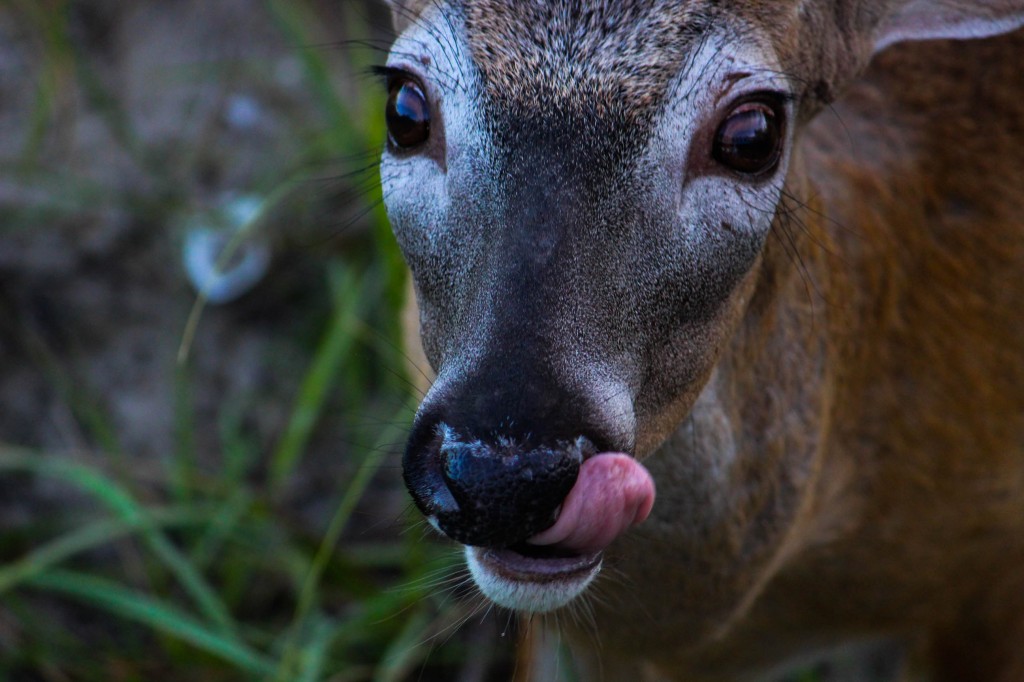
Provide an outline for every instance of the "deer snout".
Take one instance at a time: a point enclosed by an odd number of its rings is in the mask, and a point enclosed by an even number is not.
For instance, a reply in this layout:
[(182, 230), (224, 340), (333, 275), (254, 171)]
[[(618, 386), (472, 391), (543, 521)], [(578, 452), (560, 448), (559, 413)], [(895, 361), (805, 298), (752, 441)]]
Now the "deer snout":
[(404, 478), (417, 506), (446, 535), (466, 545), (498, 548), (516, 545), (552, 526), (556, 521), (559, 507), (575, 484), (584, 459), (597, 451), (587, 438), (581, 436), (573, 441), (557, 441), (550, 445), (533, 446), (513, 437), (499, 436), (491, 442), (484, 441), (440, 421), (430, 421), (416, 427), (405, 455)]
[(649, 472), (629, 454), (635, 422), (629, 392), (606, 370), (577, 374), (577, 382), (558, 381), (551, 372), (525, 370), (504, 355), (501, 362), (482, 363), (476, 372), (455, 377), (442, 371), (418, 413), (403, 461), (405, 482), (417, 506), (437, 529), (466, 546), (467, 566), (480, 592), (502, 607), (525, 612), (548, 612), (566, 605), (582, 593), (600, 571), (604, 551), (617, 537), (647, 517), (655, 500), (654, 482)]

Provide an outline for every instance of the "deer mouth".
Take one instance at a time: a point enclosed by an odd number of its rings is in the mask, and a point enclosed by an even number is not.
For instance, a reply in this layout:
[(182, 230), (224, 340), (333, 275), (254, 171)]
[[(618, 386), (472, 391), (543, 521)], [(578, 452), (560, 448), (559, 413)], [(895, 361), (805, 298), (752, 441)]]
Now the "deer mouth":
[(618, 453), (605, 453), (588, 458), (581, 467), (578, 479), (563, 503), (554, 525), (524, 542), (509, 548), (501, 549), (466, 547), (466, 557), (471, 574), (483, 593), (499, 605), (519, 611), (542, 613), (562, 607), (584, 592), (600, 571), (605, 549), (626, 530), (647, 518), (653, 505), (655, 492), (653, 480), (646, 468), (630, 456)]
[(485, 564), (490, 571), (504, 579), (511, 581), (545, 583), (577, 579), (599, 568), (603, 555), (602, 551), (579, 555), (561, 555), (546, 548), (523, 544), (512, 548), (496, 550), (492, 549), (479, 549), (475, 559)]
[(521, 612), (544, 613), (563, 607), (584, 592), (601, 571), (603, 552), (572, 556), (555, 556), (529, 545), (520, 545), (514, 548), (498, 549), (466, 547), (466, 559), (471, 575), (483, 594), (499, 605)]

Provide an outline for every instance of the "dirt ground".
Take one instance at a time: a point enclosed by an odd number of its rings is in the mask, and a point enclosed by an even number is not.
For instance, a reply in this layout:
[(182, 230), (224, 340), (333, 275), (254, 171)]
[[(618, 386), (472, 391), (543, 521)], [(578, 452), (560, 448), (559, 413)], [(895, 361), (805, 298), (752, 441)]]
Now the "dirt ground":
[[(264, 196), (309, 159), (308, 139), (331, 124), (313, 96), (297, 47), (289, 42), (267, 4), (248, 0), (103, 1), (71, 2), (66, 46), (46, 34), (48, 2), (0, 16), (0, 441), (52, 451), (85, 453), (114, 446), (133, 460), (132, 467), (155, 467), (181, 444), (175, 405), (181, 370), (176, 358), (197, 293), (187, 280), (182, 262), (183, 241), (198, 216), (240, 194)], [(360, 211), (360, 196), (346, 195), (355, 205), (338, 205), (343, 190), (309, 181), (300, 187), (266, 230), (273, 254), (269, 271), (253, 290), (230, 304), (204, 309), (188, 364), (196, 457), (209, 463), (219, 453), (218, 420), (232, 404), (245, 415), (244, 431), (254, 442), (272, 443), (285, 422), (316, 337), (330, 312), (324, 264), (341, 250), (366, 249), (366, 225), (345, 218)], [(333, 87), (357, 98), (343, 44), (351, 38), (337, 3), (324, 2), (304, 10), (319, 13), (321, 55), (332, 67)], [(327, 467), (338, 466), (342, 427), (326, 419), (311, 450)], [(354, 8), (368, 25), (386, 33), (387, 21), (374, 3)], [(32, 510), (4, 509), (5, 518)]]

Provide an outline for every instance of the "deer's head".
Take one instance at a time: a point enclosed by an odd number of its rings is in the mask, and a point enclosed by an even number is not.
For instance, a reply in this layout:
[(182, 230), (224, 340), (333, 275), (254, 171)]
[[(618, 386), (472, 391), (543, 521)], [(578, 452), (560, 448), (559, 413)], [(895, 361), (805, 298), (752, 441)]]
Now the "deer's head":
[[(640, 463), (685, 420), (771, 268), (765, 245), (796, 168), (793, 149), (801, 127), (862, 71), (874, 52), (901, 40), (988, 35), (1022, 23), (1021, 3), (956, 0), (752, 0), (721, 3), (698, 0), (416, 0), (392, 3), (399, 37), (387, 59), (389, 143), (381, 167), (386, 207), (415, 281), (425, 351), (438, 376), (417, 415), (404, 460), (406, 483), (418, 507), (439, 530), (469, 546), (470, 565), (485, 594), (506, 607), (530, 611), (557, 609), (583, 590), (599, 568), (603, 548), (651, 508), (654, 485)], [(735, 479), (707, 474), (691, 483), (705, 499), (728, 499)], [(775, 474), (776, 461), (760, 462), (758, 452), (739, 452), (750, 487)], [(767, 529), (787, 521), (767, 509)], [(714, 512), (729, 521), (726, 503)]]

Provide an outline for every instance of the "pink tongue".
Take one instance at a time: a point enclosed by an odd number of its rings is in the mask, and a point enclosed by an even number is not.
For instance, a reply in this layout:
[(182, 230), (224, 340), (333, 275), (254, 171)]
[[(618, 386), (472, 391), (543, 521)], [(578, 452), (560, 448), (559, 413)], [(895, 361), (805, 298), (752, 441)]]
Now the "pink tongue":
[(529, 539), (528, 543), (536, 545), (551, 545), (582, 554), (601, 551), (623, 532), (646, 519), (652, 508), (655, 496), (654, 482), (646, 468), (627, 454), (605, 453), (590, 457), (582, 464), (577, 481), (564, 502), (558, 519), (552, 527)]

